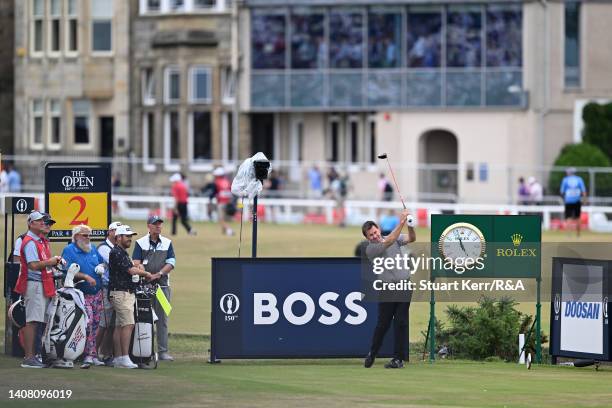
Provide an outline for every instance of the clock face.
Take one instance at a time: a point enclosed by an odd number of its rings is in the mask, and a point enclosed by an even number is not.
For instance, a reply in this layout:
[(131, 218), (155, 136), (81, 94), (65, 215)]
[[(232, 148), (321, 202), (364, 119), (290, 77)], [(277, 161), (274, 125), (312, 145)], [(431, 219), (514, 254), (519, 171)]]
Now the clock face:
[(476, 259), (483, 256), (485, 252), (486, 245), (484, 237), (481, 231), (473, 225), (468, 223), (455, 223), (446, 228), (440, 237), (439, 244), (439, 249), (444, 258), (454, 263), (459, 259), (463, 260), (463, 265), (468, 265), (474, 263)]

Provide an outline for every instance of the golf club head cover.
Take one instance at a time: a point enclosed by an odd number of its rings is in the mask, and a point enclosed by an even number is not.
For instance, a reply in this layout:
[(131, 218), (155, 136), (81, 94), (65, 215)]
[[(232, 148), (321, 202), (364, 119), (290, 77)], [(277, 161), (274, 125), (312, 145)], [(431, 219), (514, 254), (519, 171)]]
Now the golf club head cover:
[(410, 214), (407, 218), (406, 223), (408, 227), (410, 227), (414, 228), (416, 225), (416, 223), (414, 217), (411, 215)]
[(64, 287), (74, 288), (74, 276), (80, 271), (80, 267), (77, 263), (72, 263), (68, 269), (65, 279), (64, 283)]

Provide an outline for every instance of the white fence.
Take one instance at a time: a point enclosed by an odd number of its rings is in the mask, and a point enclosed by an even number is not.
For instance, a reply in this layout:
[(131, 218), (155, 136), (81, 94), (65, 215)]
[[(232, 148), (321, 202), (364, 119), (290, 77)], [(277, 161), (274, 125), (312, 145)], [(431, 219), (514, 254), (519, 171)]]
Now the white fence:
[[(420, 226), (429, 226), (431, 214), (451, 213), (458, 214), (497, 214), (514, 215), (523, 213), (541, 214), (543, 229), (548, 230), (559, 225), (559, 221), (563, 216), (564, 209), (561, 205), (545, 206), (527, 206), (495, 204), (462, 204), (410, 202), (405, 205), (415, 215)], [(335, 201), (331, 200), (297, 199), (281, 199), (263, 198), (258, 201), (260, 208), (260, 221), (295, 224), (302, 223), (312, 223), (335, 224), (339, 210)], [(113, 217), (135, 220), (145, 220), (152, 212), (168, 218), (173, 206), (173, 198), (169, 196), (149, 196), (113, 195)], [(368, 219), (377, 220), (384, 211), (394, 210), (401, 210), (397, 202), (347, 200), (344, 204), (345, 223), (349, 225), (359, 225)], [(583, 211), (586, 215), (585, 220), (591, 230), (602, 232), (612, 232), (612, 223), (607, 220), (606, 214), (612, 214), (612, 207), (594, 206), (584, 206)], [(216, 221), (216, 213), (209, 214), (209, 198), (195, 197), (190, 199), (189, 206), (190, 219), (198, 221)], [(29, 196), (37, 198), (39, 208), (44, 208), (44, 194), (17, 194), (9, 193), (0, 195), (0, 210), (3, 215), (5, 211), (5, 201), (3, 197), (14, 196)], [(243, 211), (244, 218), (248, 220), (251, 206), (249, 202), (249, 211)]]

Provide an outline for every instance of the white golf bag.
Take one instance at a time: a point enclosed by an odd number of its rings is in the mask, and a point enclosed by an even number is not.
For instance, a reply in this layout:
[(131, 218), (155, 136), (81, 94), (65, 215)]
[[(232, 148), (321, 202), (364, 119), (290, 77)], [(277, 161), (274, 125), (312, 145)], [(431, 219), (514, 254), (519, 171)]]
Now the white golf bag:
[(71, 266), (65, 281), (64, 288), (57, 289), (57, 292), (46, 309), (46, 326), (43, 341), (43, 347), (46, 364), (58, 368), (72, 368), (74, 360), (81, 356), (84, 350), (86, 342), (86, 331), (88, 319), (85, 309), (84, 297), (81, 291), (73, 287), (72, 280), (78, 269)]

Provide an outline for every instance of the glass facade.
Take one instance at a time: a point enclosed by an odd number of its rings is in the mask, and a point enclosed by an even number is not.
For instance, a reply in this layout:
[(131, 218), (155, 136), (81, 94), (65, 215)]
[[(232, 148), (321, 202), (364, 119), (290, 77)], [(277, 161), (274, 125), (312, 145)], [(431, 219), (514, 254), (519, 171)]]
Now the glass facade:
[(251, 104), (254, 109), (290, 109), (334, 110), (339, 108), (356, 109), (371, 109), (395, 107), (522, 107), (525, 102), (522, 92), (523, 65), (522, 24), (523, 16), (521, 4), (495, 4), (377, 6), (355, 7), (350, 6), (275, 8), (256, 7), (251, 9)]

